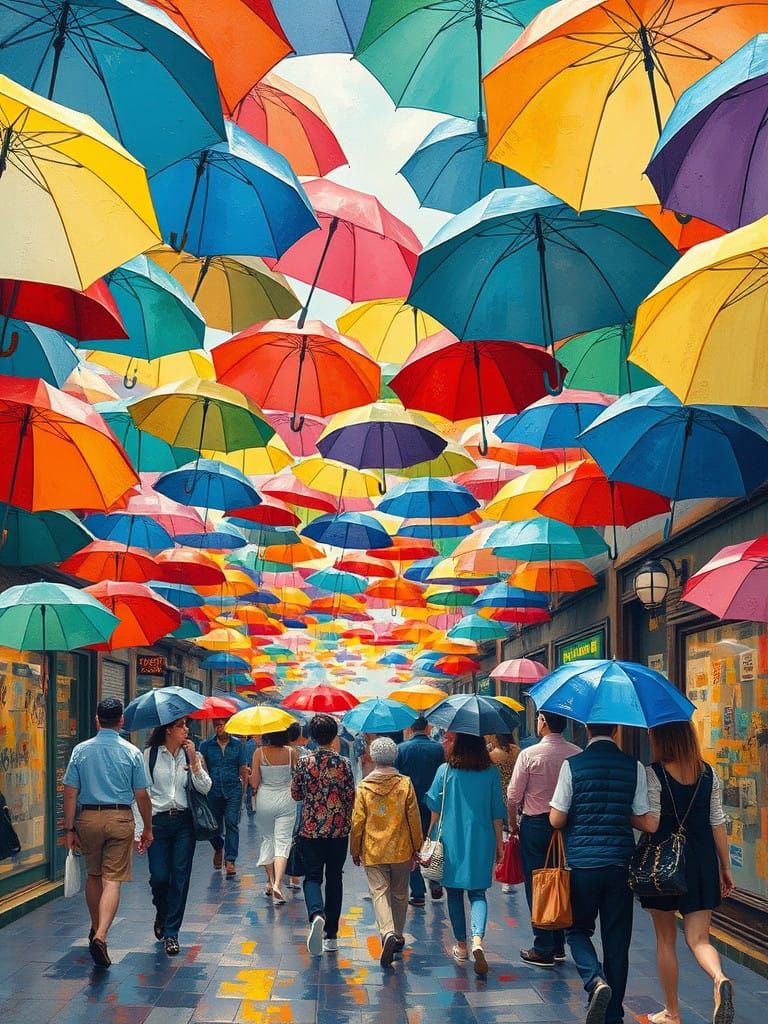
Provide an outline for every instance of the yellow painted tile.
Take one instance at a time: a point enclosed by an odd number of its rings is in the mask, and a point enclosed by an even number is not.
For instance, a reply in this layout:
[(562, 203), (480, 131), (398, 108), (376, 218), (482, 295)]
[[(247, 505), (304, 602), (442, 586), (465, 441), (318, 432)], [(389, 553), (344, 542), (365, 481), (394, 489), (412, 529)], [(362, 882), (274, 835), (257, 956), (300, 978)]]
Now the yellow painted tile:
[(275, 970), (259, 969), (237, 971), (236, 980), (232, 982), (222, 982), (219, 987), (218, 996), (225, 998), (235, 997), (256, 1002), (262, 1002), (268, 1000), (275, 980)]
[(241, 947), (241, 951), (242, 955), (252, 955), (255, 951), (257, 945), (257, 941), (252, 940), (242, 943)]

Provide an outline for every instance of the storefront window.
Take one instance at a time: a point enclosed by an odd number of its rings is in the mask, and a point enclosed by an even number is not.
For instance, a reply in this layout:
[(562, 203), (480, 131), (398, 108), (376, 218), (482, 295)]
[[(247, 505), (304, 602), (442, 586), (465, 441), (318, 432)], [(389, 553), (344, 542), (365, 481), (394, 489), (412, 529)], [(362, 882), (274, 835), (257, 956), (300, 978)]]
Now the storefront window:
[(4, 796), (21, 844), (21, 851), (18, 856), (0, 861), (0, 885), (8, 877), (47, 863), (46, 797), (47, 735), (46, 693), (39, 656), (0, 648), (0, 790)]
[(759, 622), (724, 625), (687, 635), (685, 639), (685, 657), (687, 696), (698, 705), (694, 719), (706, 760), (716, 768), (722, 782), (724, 807), (726, 814), (730, 861), (737, 888), (754, 899), (768, 900), (768, 628)]
[[(88, 660), (86, 656), (77, 654), (56, 654), (56, 689), (55, 777), (56, 781), (55, 804), (56, 846), (55, 871), (63, 871), (66, 854), (63, 832), (64, 818), (62, 779), (73, 749), (82, 738), (80, 731), (82, 709), (85, 702), (88, 683)], [(87, 730), (86, 736), (91, 735), (93, 730)]]

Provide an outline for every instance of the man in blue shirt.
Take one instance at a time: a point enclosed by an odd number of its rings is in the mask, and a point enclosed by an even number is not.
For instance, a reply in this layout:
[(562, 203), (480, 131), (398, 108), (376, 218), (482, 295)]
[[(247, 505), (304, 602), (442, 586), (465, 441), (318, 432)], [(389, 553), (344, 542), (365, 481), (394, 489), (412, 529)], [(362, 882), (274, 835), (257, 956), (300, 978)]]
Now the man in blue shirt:
[(239, 824), (241, 815), (244, 787), (248, 781), (249, 762), (245, 743), (225, 732), (226, 719), (214, 719), (215, 736), (204, 741), (200, 746), (200, 752), (213, 785), (207, 796), (208, 803), (219, 824), (219, 834), (210, 840), (214, 850), (213, 867), (220, 870), (223, 860), (226, 864), (226, 876), (231, 879), (236, 873), (235, 865), (239, 849)]
[(97, 736), (75, 746), (63, 778), (64, 798), (64, 826), (67, 850), (82, 851), (85, 859), (87, 875), (85, 894), (91, 918), (89, 949), (95, 964), (106, 969), (111, 965), (106, 942), (108, 932), (119, 906), (121, 882), (131, 880), (131, 865), (134, 835), (134, 821), (131, 806), (135, 798), (143, 823), (143, 830), (136, 847), (141, 853), (152, 843), (152, 811), (142, 752), (118, 735), (123, 723), (123, 704), (118, 700), (108, 697), (97, 706)]
[[(445, 761), (442, 746), (429, 738), (429, 726), (426, 718), (418, 717), (411, 726), (412, 739), (399, 744), (394, 767), (402, 774), (411, 779), (417, 797), (421, 818), (423, 835), (427, 837), (431, 814), (424, 798), (431, 786), (438, 768)], [(424, 907), (426, 887), (418, 863), (410, 876), (410, 905), (417, 907)], [(441, 899), (443, 887), (430, 881), (430, 891), (433, 899)]]

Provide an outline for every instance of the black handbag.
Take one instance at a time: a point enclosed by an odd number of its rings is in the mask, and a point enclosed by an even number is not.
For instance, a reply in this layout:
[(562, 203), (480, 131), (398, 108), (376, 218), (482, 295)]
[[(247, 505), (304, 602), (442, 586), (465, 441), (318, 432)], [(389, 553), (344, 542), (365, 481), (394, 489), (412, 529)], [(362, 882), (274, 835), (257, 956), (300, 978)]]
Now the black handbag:
[[(195, 787), (192, 780), (191, 768), (188, 772), (187, 785), (187, 794), (188, 806), (192, 816), (193, 830), (196, 841), (207, 841), (221, 834), (218, 822), (208, 803), (206, 794), (199, 792)], [(189, 759), (185, 751), (185, 756), (189, 766)]]
[(677, 824), (676, 830), (664, 840), (656, 842), (651, 834), (644, 833), (636, 848), (629, 865), (629, 885), (633, 892), (640, 897), (662, 895), (683, 895), (687, 892), (686, 869), (686, 839), (684, 826), (696, 799), (705, 772), (700, 773), (697, 785), (684, 816), (680, 819), (666, 772), (662, 766), (663, 779), (666, 783)]
[(13, 826), (10, 811), (6, 803), (4, 795), (0, 791), (0, 860), (15, 856), (21, 852), (21, 844), (17, 834)]

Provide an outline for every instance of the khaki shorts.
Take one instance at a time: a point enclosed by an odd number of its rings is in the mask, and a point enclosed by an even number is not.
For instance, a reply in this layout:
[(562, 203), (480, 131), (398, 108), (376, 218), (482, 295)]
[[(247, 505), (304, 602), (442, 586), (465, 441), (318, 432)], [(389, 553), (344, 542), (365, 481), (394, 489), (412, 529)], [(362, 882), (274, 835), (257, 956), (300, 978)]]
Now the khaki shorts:
[(135, 829), (133, 816), (130, 810), (82, 810), (77, 822), (77, 829), (88, 875), (99, 876), (105, 879), (122, 882), (131, 880), (132, 855)]

